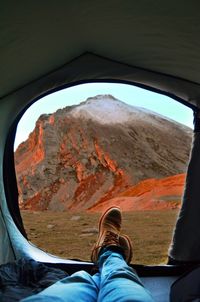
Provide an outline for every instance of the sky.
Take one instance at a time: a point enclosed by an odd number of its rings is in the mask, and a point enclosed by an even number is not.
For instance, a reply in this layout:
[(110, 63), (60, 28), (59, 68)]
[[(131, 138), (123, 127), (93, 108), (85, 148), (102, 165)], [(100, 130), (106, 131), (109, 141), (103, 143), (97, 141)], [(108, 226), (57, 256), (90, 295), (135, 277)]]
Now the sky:
[(29, 107), (19, 122), (16, 135), (14, 149), (16, 150), (17, 146), (28, 138), (29, 133), (33, 131), (36, 122), (40, 115), (46, 113), (53, 113), (58, 109), (77, 104), (84, 101), (89, 97), (92, 97), (101, 94), (111, 94), (116, 98), (130, 105), (142, 107), (160, 114), (187, 126), (193, 129), (193, 114), (191, 109), (172, 99), (166, 96), (145, 90), (131, 85), (123, 84), (99, 83), (91, 83), (87, 84), (82, 84), (58, 91), (42, 98)]

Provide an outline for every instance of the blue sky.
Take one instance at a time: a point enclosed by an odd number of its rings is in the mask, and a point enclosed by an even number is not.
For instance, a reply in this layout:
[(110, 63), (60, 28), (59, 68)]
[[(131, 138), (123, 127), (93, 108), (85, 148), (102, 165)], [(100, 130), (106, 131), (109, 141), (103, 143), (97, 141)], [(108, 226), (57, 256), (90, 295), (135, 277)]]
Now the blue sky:
[(32, 105), (25, 113), (18, 125), (15, 142), (15, 150), (22, 141), (27, 139), (30, 132), (34, 129), (36, 121), (41, 114), (46, 113), (54, 113), (57, 109), (76, 104), (84, 101), (89, 97), (95, 96), (99, 94), (111, 94), (116, 98), (128, 104), (135, 106), (143, 107), (153, 111), (185, 125), (193, 129), (193, 117), (192, 110), (178, 102), (165, 96), (136, 87), (131, 85), (121, 84), (95, 83), (91, 83), (89, 84), (84, 84), (68, 88), (44, 97)]

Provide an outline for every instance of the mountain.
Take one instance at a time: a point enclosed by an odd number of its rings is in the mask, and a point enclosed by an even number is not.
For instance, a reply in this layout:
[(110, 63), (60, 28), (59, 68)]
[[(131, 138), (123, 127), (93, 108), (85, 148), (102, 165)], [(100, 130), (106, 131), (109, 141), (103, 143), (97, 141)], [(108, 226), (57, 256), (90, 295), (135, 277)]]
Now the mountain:
[(108, 208), (112, 206), (117, 204), (123, 211), (152, 210), (175, 209), (180, 207), (181, 203), (181, 197), (183, 193), (183, 189), (185, 180), (185, 173), (169, 177), (160, 179), (149, 179), (139, 182), (137, 185), (133, 186), (121, 193), (116, 197), (110, 199), (103, 202), (98, 203), (87, 209), (91, 212), (103, 212)]
[(110, 95), (98, 95), (98, 96), (90, 98), (76, 106), (67, 107), (59, 110), (52, 114), (44, 114), (37, 120), (35, 128), (27, 140), (20, 145), (15, 152), (15, 161), (20, 203), (21, 208), (39, 210), (54, 210), (58, 211), (90, 209), (120, 195), (123, 192), (144, 180), (164, 178), (185, 172), (189, 155), (192, 133), (191, 129), (148, 110), (128, 105)]

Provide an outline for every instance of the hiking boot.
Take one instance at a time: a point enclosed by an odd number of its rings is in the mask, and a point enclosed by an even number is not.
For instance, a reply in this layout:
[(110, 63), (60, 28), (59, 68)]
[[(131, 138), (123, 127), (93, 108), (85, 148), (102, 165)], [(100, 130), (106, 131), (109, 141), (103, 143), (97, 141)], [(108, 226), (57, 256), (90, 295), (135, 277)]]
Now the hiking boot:
[[(116, 207), (110, 207), (101, 217), (99, 223), (99, 232), (96, 244), (94, 246), (92, 251), (91, 258), (92, 262), (96, 263), (97, 262), (99, 253), (102, 248), (108, 246), (120, 246), (119, 241), (119, 236), (121, 229), (122, 217), (120, 208)], [(124, 244), (124, 239), (122, 239), (122, 240)]]
[(128, 264), (131, 262), (133, 255), (133, 249), (132, 244), (130, 238), (126, 235), (121, 235), (119, 238), (119, 244), (121, 248), (122, 249), (124, 254), (125, 260)]

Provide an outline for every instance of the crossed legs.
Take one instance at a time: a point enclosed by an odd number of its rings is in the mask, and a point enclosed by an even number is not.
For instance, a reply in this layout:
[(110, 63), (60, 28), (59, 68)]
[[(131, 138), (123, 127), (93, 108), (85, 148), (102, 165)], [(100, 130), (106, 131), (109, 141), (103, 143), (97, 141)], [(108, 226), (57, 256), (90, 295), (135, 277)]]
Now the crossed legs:
[(102, 216), (99, 223), (99, 233), (97, 241), (93, 249), (91, 258), (98, 266), (99, 272), (93, 276), (83, 271), (78, 272), (57, 282), (40, 293), (29, 297), (21, 301), (24, 302), (44, 301), (55, 302), (77, 302), (116, 302), (153, 302), (153, 298), (148, 291), (143, 285), (136, 272), (127, 264), (131, 261), (132, 253), (132, 246), (129, 237), (121, 234), (121, 226), (122, 218), (120, 208), (114, 207), (107, 210)]

